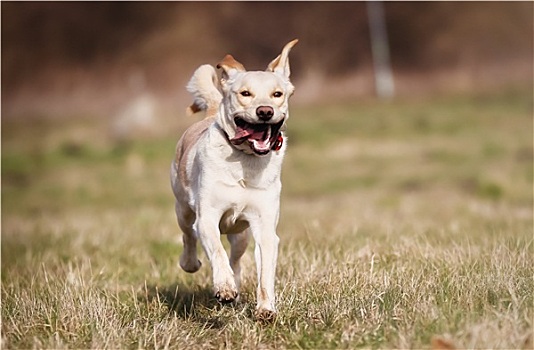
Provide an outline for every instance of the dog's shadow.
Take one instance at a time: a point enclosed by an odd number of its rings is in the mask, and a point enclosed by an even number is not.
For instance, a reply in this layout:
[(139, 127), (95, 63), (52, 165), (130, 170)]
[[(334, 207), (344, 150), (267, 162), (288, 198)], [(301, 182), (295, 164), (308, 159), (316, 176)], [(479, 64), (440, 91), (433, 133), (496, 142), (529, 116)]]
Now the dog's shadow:
[[(225, 323), (226, 313), (220, 311), (233, 306), (227, 305), (223, 305), (214, 298), (212, 289), (207, 286), (199, 286), (191, 288), (181, 284), (174, 284), (167, 286), (146, 285), (143, 295), (138, 296), (150, 303), (154, 301), (166, 305), (170, 314), (183, 319), (201, 323), (210, 328), (218, 329), (223, 327)], [(243, 300), (237, 303), (231, 304), (235, 307), (243, 308)]]

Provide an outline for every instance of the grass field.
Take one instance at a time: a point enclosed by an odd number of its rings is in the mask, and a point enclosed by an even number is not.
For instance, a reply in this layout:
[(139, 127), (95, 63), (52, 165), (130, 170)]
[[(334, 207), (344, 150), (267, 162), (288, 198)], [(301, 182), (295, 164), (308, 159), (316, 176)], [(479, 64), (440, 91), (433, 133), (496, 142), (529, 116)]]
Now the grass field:
[(277, 277), (279, 316), (272, 325), (254, 322), (255, 270), (251, 244), (244, 258), (244, 283), (241, 302), (234, 306), (221, 306), (211, 297), (210, 272), (204, 254), (200, 254), (205, 266), (194, 276), (181, 271), (177, 265), (182, 237), (175, 220), (167, 172), (177, 138), (192, 119), (169, 115), (160, 133), (121, 146), (113, 143), (102, 120), (81, 117), (66, 121), (4, 121), (2, 127), (2, 333), (1, 348), (176, 348), (430, 348), (432, 336), (439, 336), (462, 348), (532, 348), (534, 278), (533, 215), (533, 112), (531, 91), (511, 90), (502, 93), (399, 101), (384, 104), (370, 101), (293, 108), (289, 124), (289, 147), (283, 174), (282, 214), (278, 232), (281, 240)]

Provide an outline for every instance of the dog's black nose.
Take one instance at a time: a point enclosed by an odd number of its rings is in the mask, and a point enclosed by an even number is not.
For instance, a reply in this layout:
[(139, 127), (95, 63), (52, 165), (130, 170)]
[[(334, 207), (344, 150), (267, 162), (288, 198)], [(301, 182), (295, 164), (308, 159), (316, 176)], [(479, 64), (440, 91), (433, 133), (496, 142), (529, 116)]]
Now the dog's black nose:
[(272, 107), (268, 106), (261, 106), (256, 109), (256, 113), (259, 118), (263, 121), (267, 121), (271, 119), (272, 118), (274, 114), (274, 110)]

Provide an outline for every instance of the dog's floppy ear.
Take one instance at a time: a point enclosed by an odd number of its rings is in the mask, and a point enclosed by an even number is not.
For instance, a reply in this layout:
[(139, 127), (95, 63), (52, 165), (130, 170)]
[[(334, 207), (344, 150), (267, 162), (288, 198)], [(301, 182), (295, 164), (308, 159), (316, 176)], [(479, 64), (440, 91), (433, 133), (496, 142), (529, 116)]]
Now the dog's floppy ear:
[(226, 80), (234, 74), (238, 72), (245, 72), (246, 70), (244, 66), (239, 62), (235, 60), (233, 56), (229, 54), (227, 54), (220, 63), (217, 64), (217, 68), (221, 69), (223, 70), (223, 74), (222, 76), (223, 80)]
[(298, 39), (295, 39), (290, 42), (286, 44), (282, 50), (281, 54), (277, 57), (268, 65), (267, 70), (268, 71), (279, 73), (283, 75), (288, 79), (290, 75), (290, 69), (288, 57), (289, 53), (292, 48), (298, 41)]

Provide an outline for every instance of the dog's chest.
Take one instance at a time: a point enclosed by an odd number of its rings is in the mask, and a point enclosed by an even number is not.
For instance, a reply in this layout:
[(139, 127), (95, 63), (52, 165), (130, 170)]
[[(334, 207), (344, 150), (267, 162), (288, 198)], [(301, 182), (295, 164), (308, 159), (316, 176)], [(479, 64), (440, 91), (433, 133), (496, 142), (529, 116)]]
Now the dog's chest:
[(263, 217), (270, 217), (278, 213), (279, 205), (280, 185), (274, 184), (269, 190), (263, 189), (255, 189), (243, 187), (240, 185), (228, 187), (229, 186), (220, 187), (218, 191), (212, 193), (210, 200), (212, 208), (219, 210), (222, 214), (219, 224), (220, 233), (239, 233), (249, 227), (249, 223), (261, 221)]

